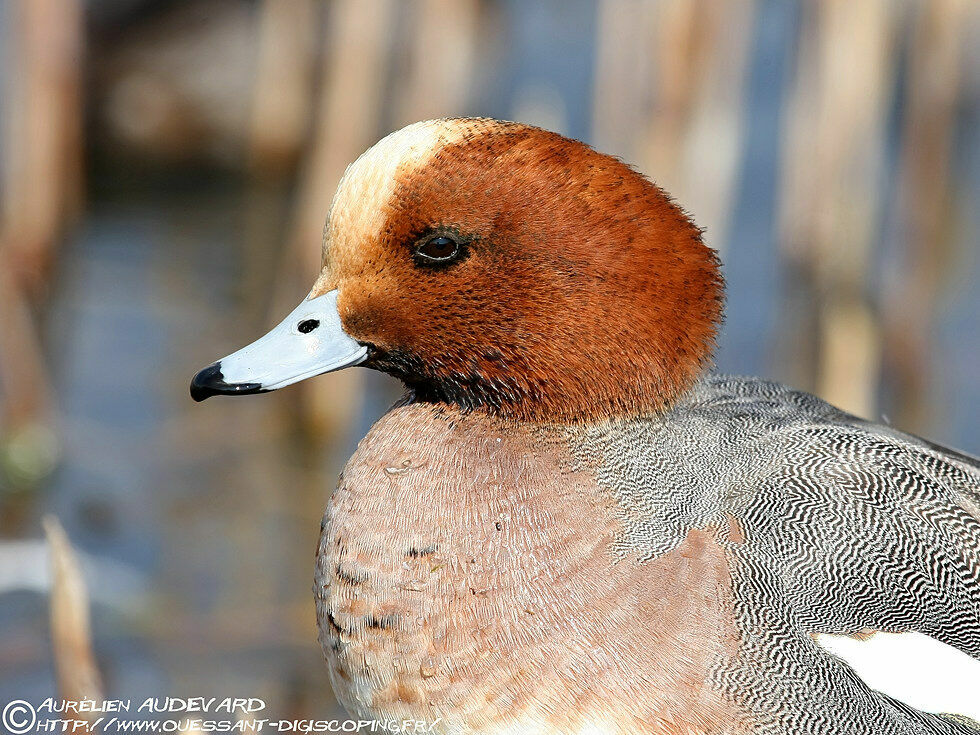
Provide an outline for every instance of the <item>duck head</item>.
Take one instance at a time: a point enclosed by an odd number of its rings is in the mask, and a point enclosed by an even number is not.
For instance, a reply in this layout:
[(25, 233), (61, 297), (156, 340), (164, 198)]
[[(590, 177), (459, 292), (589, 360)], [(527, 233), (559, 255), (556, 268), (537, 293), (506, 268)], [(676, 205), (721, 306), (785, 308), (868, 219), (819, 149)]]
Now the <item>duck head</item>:
[(580, 143), (531, 126), (485, 119), (444, 119), (413, 124), (384, 138), (349, 166), (335, 196), (324, 235), (321, 272), (305, 301), (265, 337), (197, 373), (190, 387), (196, 401), (217, 394), (244, 394), (273, 390), (321, 373), (356, 365), (378, 369), (402, 379), (418, 400), (444, 402), (525, 420), (574, 421), (663, 410), (692, 383), (710, 357), (722, 312), (723, 284), (715, 252), (702, 243), (700, 231), (667, 194), (624, 163)]

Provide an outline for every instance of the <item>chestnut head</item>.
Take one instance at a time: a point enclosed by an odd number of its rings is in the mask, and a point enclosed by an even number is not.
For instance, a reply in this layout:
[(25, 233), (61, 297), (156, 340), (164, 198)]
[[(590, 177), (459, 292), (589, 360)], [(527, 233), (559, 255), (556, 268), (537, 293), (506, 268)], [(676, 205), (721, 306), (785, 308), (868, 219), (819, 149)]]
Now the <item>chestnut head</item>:
[(350, 165), (338, 189), (325, 230), (321, 272), (305, 302), (266, 337), (199, 373), (191, 387), (198, 400), (214, 393), (243, 393), (274, 389), (309, 376), (355, 364), (382, 370), (402, 379), (419, 400), (451, 402), (468, 409), (482, 408), (512, 418), (539, 421), (573, 421), (662, 410), (695, 379), (710, 357), (722, 311), (723, 285), (715, 252), (703, 244), (700, 231), (666, 193), (624, 163), (576, 141), (531, 126), (485, 119), (447, 119), (417, 123), (387, 136)]

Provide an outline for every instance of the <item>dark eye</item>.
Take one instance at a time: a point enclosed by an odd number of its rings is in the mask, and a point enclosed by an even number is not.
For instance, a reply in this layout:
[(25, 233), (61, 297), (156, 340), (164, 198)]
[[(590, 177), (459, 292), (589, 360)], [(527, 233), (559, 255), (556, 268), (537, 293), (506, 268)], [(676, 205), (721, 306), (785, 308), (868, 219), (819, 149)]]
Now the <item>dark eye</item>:
[(319, 320), (315, 319), (307, 319), (299, 323), (298, 327), (297, 327), (300, 333), (307, 334), (311, 332), (317, 328), (320, 324)]
[(461, 243), (449, 235), (435, 235), (421, 242), (415, 252), (417, 259), (423, 263), (432, 264), (441, 264), (453, 261), (462, 253)]

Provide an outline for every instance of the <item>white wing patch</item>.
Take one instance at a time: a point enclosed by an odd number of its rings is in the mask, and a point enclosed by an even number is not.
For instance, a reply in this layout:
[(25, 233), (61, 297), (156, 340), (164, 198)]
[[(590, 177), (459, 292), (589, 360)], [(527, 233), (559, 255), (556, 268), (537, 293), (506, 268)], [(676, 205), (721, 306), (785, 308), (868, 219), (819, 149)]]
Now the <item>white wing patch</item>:
[(818, 645), (847, 662), (868, 686), (908, 705), (926, 712), (959, 714), (980, 721), (980, 661), (952, 647), (919, 633), (877, 633), (863, 640), (847, 636), (819, 634), (814, 637)]

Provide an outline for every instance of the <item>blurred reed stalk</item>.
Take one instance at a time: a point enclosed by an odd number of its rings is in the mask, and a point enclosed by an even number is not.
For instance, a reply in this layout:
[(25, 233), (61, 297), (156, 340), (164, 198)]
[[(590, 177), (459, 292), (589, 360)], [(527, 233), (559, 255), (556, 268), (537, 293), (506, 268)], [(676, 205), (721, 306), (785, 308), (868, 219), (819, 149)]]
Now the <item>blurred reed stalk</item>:
[(38, 326), (26, 289), (18, 278), (15, 267), (11, 264), (14, 259), (12, 252), (6, 251), (0, 239), (0, 389), (0, 441), (35, 424), (49, 425), (53, 422), (54, 404), (48, 371), (38, 332)]
[(269, 295), (276, 281), (280, 259), (283, 222), (288, 216), (291, 187), (303, 151), (308, 142), (315, 94), (315, 76), (322, 8), (313, 0), (263, 0), (259, 9), (256, 34), (258, 39), (257, 57), (252, 87), (247, 135), (248, 175), (245, 207), (244, 270), (240, 291), (251, 323), (259, 323), (269, 317)]
[[(46, 516), (42, 522), (50, 550), (51, 572), (50, 611), (51, 635), (58, 691), (61, 698), (74, 701), (90, 700), (101, 701), (103, 697), (103, 685), (93, 652), (88, 593), (78, 560), (63, 528), (54, 516)], [(97, 714), (90, 712), (90, 719), (94, 720)]]
[(36, 297), (42, 293), (56, 245), (67, 223), (80, 213), (82, 201), (82, 112), (81, 79), (84, 29), (81, 0), (13, 0), (6, 11), (11, 14), (9, 46), (10, 61), (4, 81), (9, 93), (9, 103), (4, 105), (4, 181), (2, 207), (2, 241), (4, 265), (12, 271), (21, 288)]
[(0, 167), (4, 179), (0, 194), (0, 291), (0, 427), (10, 435), (35, 425), (50, 425), (53, 421), (52, 395), (41, 344), (35, 308), (47, 294), (47, 283), (59, 240), (68, 225), (80, 212), (83, 192), (82, 137), (83, 104), (81, 91), (84, 37), (82, 0), (13, 0), (3, 9), (8, 15), (3, 82), (9, 101), (2, 107), (3, 157)]
[(902, 6), (886, 0), (831, 0), (804, 4), (796, 78), (791, 83), (791, 94), (785, 127), (779, 227), (782, 252), (789, 282), (778, 340), (788, 381), (858, 415), (872, 417), (875, 410), (881, 347), (881, 325), (869, 299), (867, 277), (872, 245), (878, 238), (886, 122), (896, 67), (896, 46)]
[(967, 30), (980, 19), (980, 5), (969, 0), (934, 0), (914, 5), (908, 57), (907, 90), (903, 115), (897, 214), (899, 238), (902, 249), (902, 266), (884, 293), (888, 296), (882, 308), (886, 380), (897, 425), (925, 432), (932, 418), (928, 379), (932, 371), (932, 333), (942, 293), (952, 269), (954, 232), (951, 160), (957, 107), (961, 86), (961, 65)]
[[(592, 100), (592, 126), (594, 143), (599, 150), (615, 154), (628, 161), (635, 161), (638, 146), (637, 131), (648, 113), (648, 109), (653, 103), (650, 37), (653, 30), (650, 5), (642, 0), (600, 0), (597, 6), (596, 24), (595, 79)], [(659, 176), (657, 172), (646, 171), (653, 178)]]
[[(396, 67), (393, 83), (394, 103), (392, 130), (417, 121), (462, 114), (468, 101), (468, 91), (473, 82), (480, 25), (480, 3), (476, 0), (418, 0), (403, 6), (403, 10), (408, 16), (405, 20), (406, 31), (402, 33), (408, 43), (406, 63)], [(451, 59), (451, 63), (440, 63), (440, 59)]]
[(658, 104), (648, 119), (640, 160), (645, 171), (662, 172), (663, 183), (694, 216), (696, 222), (706, 230), (708, 242), (720, 250), (726, 241), (733, 200), (733, 188), (744, 148), (742, 124), (747, 67), (756, 11), (755, 0), (711, 0), (700, 2), (675, 0), (656, 4), (658, 33), (653, 41), (656, 57)]
[(280, 178), (291, 173), (307, 137), (313, 99), (313, 77), (316, 54), (315, 44), (319, 18), (314, 0), (262, 0), (258, 23), (258, 47), (249, 132), (249, 160), (252, 173), (263, 178)]
[(676, 197), (706, 231), (708, 243), (720, 250), (725, 244), (733, 200), (733, 189), (744, 147), (742, 124), (745, 83), (756, 10), (755, 0), (667, 0), (660, 2), (605, 0), (598, 5), (596, 81), (593, 120), (596, 142), (601, 149), (613, 151), (634, 163), (657, 183)]

